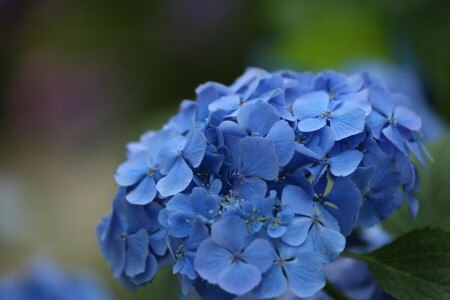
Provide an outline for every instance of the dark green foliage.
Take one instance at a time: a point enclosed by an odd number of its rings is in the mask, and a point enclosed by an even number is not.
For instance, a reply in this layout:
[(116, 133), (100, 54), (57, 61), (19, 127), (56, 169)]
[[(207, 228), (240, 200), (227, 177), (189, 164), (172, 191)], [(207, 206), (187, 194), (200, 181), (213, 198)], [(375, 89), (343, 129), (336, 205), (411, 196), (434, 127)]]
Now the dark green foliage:
[(398, 299), (450, 299), (450, 230), (435, 228), (425, 228), (423, 229), (416, 229), (402, 236), (391, 243), (378, 249), (373, 252), (365, 254), (352, 254), (347, 253), (343, 255), (365, 261), (368, 265), (370, 272), (383, 290), (387, 293)]

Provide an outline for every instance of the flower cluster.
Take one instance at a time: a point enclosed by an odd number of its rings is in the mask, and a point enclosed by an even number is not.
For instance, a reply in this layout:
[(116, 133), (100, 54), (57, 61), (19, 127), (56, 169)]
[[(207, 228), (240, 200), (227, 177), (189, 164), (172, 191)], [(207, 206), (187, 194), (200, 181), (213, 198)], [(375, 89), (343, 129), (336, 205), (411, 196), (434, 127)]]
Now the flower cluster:
[(289, 289), (299, 297), (312, 296), (326, 284), (321, 266), (336, 259), (344, 249), (346, 238), (356, 226), (371, 227), (387, 217), (400, 206), (405, 196), (412, 216), (417, 213), (418, 203), (414, 195), (418, 188), (417, 171), (410, 158), (411, 152), (424, 164), (423, 153), (428, 154), (420, 140), (421, 118), (409, 108), (409, 101), (405, 96), (391, 93), (365, 75), (348, 76), (331, 71), (315, 74), (284, 71), (272, 73), (253, 68), (248, 70), (230, 86), (209, 82), (198, 87), (196, 101), (184, 100), (179, 111), (161, 130), (144, 134), (139, 141), (128, 145), (127, 160), (119, 166), (115, 178), (120, 187), (113, 201), (113, 212), (101, 221), (97, 229), (98, 240), (104, 256), (109, 262), (113, 275), (131, 290), (151, 281), (160, 265), (173, 264), (173, 272), (179, 275), (182, 294), (186, 296), (193, 286), (199, 295), (208, 299), (228, 299), (245, 294), (260, 299), (277, 297)]

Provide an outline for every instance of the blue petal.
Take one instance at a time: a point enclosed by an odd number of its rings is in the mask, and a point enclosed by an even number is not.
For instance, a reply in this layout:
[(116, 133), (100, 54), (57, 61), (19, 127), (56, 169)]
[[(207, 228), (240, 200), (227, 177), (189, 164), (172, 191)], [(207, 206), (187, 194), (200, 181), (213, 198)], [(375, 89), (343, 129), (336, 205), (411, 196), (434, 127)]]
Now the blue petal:
[(364, 130), (365, 120), (364, 122), (365, 116), (364, 111), (360, 109), (356, 108), (357, 109), (353, 109), (343, 112), (339, 111), (335, 111), (335, 115), (330, 121), (330, 126), (333, 131), (336, 142), (342, 139), (359, 133)]
[(151, 176), (146, 176), (138, 185), (133, 191), (128, 194), (127, 193), (126, 200), (127, 200), (132, 204), (140, 205), (144, 205), (150, 203), (155, 198), (156, 194), (156, 186), (154, 178)]
[(146, 261), (145, 266), (145, 271), (129, 279), (135, 284), (138, 285), (142, 285), (151, 281), (154, 277), (155, 276), (158, 269), (158, 263), (154, 255), (150, 254), (149, 254)]
[(203, 224), (199, 222), (195, 222), (192, 228), (192, 231), (186, 243), (186, 246), (189, 250), (193, 250), (198, 248), (202, 241), (209, 237), (209, 232), (207, 227)]
[(240, 99), (238, 95), (227, 95), (229, 96), (224, 96), (215, 101), (210, 104), (209, 105), (209, 110), (212, 112), (219, 110), (223, 110), (228, 111), (226, 112), (232, 111), (238, 107), (240, 103)]
[(197, 253), (194, 262), (194, 266), (199, 275), (206, 280), (211, 283), (215, 284), (218, 282), (218, 278), (221, 272), (230, 265), (232, 256), (230, 252), (213, 242), (211, 238), (202, 242), (197, 250)]
[(247, 178), (241, 179), (239, 178), (234, 180), (234, 185), (233, 183), (234, 190), (239, 197), (243, 199), (250, 199), (254, 196), (260, 196), (264, 197), (267, 191), (267, 185), (265, 181), (257, 178)]
[(158, 181), (156, 187), (159, 192), (163, 198), (170, 196), (183, 191), (190, 183), (192, 181), (193, 173), (192, 171), (186, 163), (183, 158), (179, 157), (177, 161), (167, 176)]
[(311, 132), (316, 131), (322, 128), (326, 125), (326, 119), (322, 118), (308, 118), (300, 121), (299, 121), (298, 125), (298, 129), (303, 132)]
[(273, 180), (277, 178), (279, 169), (277, 155), (276, 157), (274, 144), (268, 139), (261, 137), (246, 137), (241, 140), (239, 144), (239, 153), (242, 160), (242, 167), (241, 172), (246, 177), (258, 177), (267, 180)]
[(377, 110), (383, 114), (383, 115), (388, 116), (393, 113), (396, 103), (392, 101), (392, 95), (382, 87), (378, 85), (374, 85), (370, 87), (369, 92), (369, 99), (376, 110)]
[(293, 110), (294, 114), (299, 120), (303, 120), (303, 119), (316, 117), (320, 115), (328, 109), (329, 97), (327, 93), (323, 91), (316, 91), (302, 96), (294, 102), (293, 106)]
[(321, 271), (322, 263), (318, 255), (312, 252), (304, 252), (298, 257), (291, 261), (285, 262), (285, 269), (291, 291), (298, 297), (308, 297), (313, 295), (325, 286), (325, 276)]
[[(337, 178), (334, 182), (331, 192), (325, 197), (325, 207), (330, 214), (337, 220), (342, 234), (345, 236), (349, 235), (355, 225), (359, 210), (361, 206), (361, 192), (357, 189), (355, 185), (349, 178), (345, 177), (346, 178)], [(332, 205), (328, 205), (328, 203), (332, 203)]]
[(239, 260), (237, 260), (222, 271), (219, 276), (218, 281), (219, 286), (224, 290), (235, 295), (240, 296), (250, 291), (257, 286), (261, 279), (261, 273), (258, 268), (252, 265), (247, 264)]
[(209, 219), (213, 219), (217, 215), (219, 206), (220, 197), (216, 195), (211, 195), (206, 189), (197, 187), (192, 190), (191, 198), (194, 204), (197, 213)]
[(279, 264), (273, 264), (271, 268), (267, 272), (263, 274), (262, 279), (259, 285), (254, 289), (252, 293), (260, 299), (273, 298), (280, 296), (286, 291), (287, 287), (287, 281), (282, 272), (282, 270)]
[(408, 204), (409, 213), (411, 218), (415, 218), (417, 214), (419, 206), (419, 203), (415, 196), (413, 192), (409, 190), (408, 190), (404, 193), (406, 193), (406, 197)]
[(362, 153), (356, 150), (348, 150), (328, 159), (330, 166), (330, 170), (333, 175), (338, 176), (345, 176), (349, 175), (355, 171), (361, 161), (363, 157)]
[(204, 156), (207, 142), (205, 136), (200, 130), (196, 129), (193, 132), (191, 137), (186, 144), (183, 151), (183, 156), (191, 163), (192, 167), (197, 168), (200, 164)]
[(180, 274), (187, 276), (188, 278), (192, 280), (196, 279), (197, 275), (197, 274), (194, 268), (193, 263), (195, 256), (195, 254), (193, 253), (188, 253), (183, 259), (183, 265), (180, 271)]
[(114, 277), (118, 278), (122, 272), (124, 268), (125, 264), (126, 248), (125, 241), (121, 238), (122, 230), (119, 225), (117, 219), (114, 215), (112, 215), (102, 219), (100, 223), (97, 228), (97, 235), (98, 241), (104, 257), (109, 262), (111, 271)]
[(246, 224), (242, 219), (234, 215), (229, 217), (224, 218), (217, 222), (212, 225), (212, 231), (211, 235), (212, 239), (216, 244), (221, 246), (227, 249), (233, 253), (240, 253), (244, 246), (245, 240), (249, 235)]
[(310, 228), (312, 223), (311, 218), (307, 217), (295, 217), (292, 222), (288, 225), (286, 233), (280, 239), (289, 245), (294, 246), (298, 246), (302, 244), (306, 239)]
[(174, 196), (167, 202), (166, 207), (167, 212), (169, 215), (176, 212), (194, 213), (194, 206), (192, 201), (190, 200), (188, 195), (182, 194), (178, 194)]
[(126, 262), (125, 266), (124, 271), (128, 276), (132, 277), (145, 271), (146, 261), (147, 257), (149, 253), (148, 246), (148, 235), (145, 229), (142, 229), (137, 232), (128, 236), (127, 241), (127, 247)]
[(272, 264), (276, 256), (272, 244), (268, 240), (262, 239), (256, 239), (250, 243), (244, 251), (241, 257), (248, 263), (258, 267), (261, 272), (267, 271)]
[(149, 238), (149, 245), (155, 254), (162, 256), (166, 253), (167, 247), (166, 236), (167, 238), (167, 230), (162, 228), (163, 229), (158, 230), (150, 235)]
[(267, 234), (272, 238), (279, 238), (283, 236), (286, 233), (287, 229), (285, 226), (276, 225), (275, 224), (273, 228), (272, 225), (269, 225), (267, 229)]
[(243, 128), (236, 123), (232, 121), (223, 121), (219, 126), (219, 128), (221, 131), (223, 135), (230, 135), (238, 137), (243, 137), (247, 136), (247, 134)]
[(405, 153), (406, 153), (404, 138), (403, 137), (399, 131), (398, 128), (391, 124), (390, 125), (383, 129), (382, 131), (383, 133), (389, 141), (393, 144), (401, 151)]
[(255, 135), (265, 136), (271, 128), (280, 118), (274, 108), (269, 104), (265, 102), (261, 101), (257, 101), (244, 106), (240, 111), (237, 116), (237, 121), (241, 126), (252, 134)]
[(287, 165), (292, 158), (294, 154), (295, 148), (295, 138), (294, 133), (292, 129), (286, 121), (280, 120), (271, 128), (266, 137), (272, 140), (274, 144), (276, 153), (278, 157), (278, 161), (281, 166)]
[(187, 142), (186, 137), (182, 136), (177, 136), (164, 143), (159, 152), (158, 161), (161, 162), (161, 167), (160, 171), (163, 175), (167, 175), (176, 163), (179, 157), (179, 155), (182, 151)]
[(320, 225), (316, 225), (312, 227), (312, 228), (308, 237), (308, 242), (312, 243), (314, 251), (320, 253), (321, 259), (323, 262), (327, 263), (335, 260), (344, 249), (345, 245), (345, 239), (343, 235), (337, 231), (324, 227)]
[(384, 116), (375, 111), (372, 111), (366, 119), (366, 121), (370, 128), (372, 132), (372, 134), (376, 139), (380, 139), (381, 132), (387, 123), (388, 119)]
[(123, 163), (119, 166), (115, 175), (115, 179), (118, 184), (122, 186), (129, 186), (135, 183), (146, 174), (149, 169), (148, 160), (148, 153), (143, 151), (133, 156), (128, 160)]
[(287, 205), (291, 207), (294, 213), (307, 216), (311, 214), (313, 202), (313, 199), (311, 195), (303, 189), (297, 186), (289, 185), (284, 188), (282, 195), (282, 202)]
[(396, 108), (394, 112), (394, 119), (397, 120), (398, 124), (402, 125), (402, 126), (411, 130), (416, 131), (420, 129), (422, 125), (422, 121), (421, 119), (415, 112), (408, 108), (404, 106), (401, 105), (397, 107)]
[(183, 212), (178, 212), (171, 214), (168, 219), (169, 231), (172, 236), (180, 238), (185, 237), (189, 235), (191, 231), (193, 223), (195, 222), (195, 218), (194, 215)]

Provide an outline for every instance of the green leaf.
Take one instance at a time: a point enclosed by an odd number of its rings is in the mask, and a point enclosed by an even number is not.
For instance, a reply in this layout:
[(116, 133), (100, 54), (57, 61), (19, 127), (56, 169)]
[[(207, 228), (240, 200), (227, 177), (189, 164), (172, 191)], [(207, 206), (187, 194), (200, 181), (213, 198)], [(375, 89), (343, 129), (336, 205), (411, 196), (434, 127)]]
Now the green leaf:
[(364, 254), (360, 254), (344, 253), (343, 256), (355, 258), (366, 262), (372, 275), (384, 291), (389, 294), (398, 299), (437, 299), (450, 299), (450, 230), (435, 228), (425, 228), (423, 229), (416, 229), (400, 237), (393, 242), (370, 253)]

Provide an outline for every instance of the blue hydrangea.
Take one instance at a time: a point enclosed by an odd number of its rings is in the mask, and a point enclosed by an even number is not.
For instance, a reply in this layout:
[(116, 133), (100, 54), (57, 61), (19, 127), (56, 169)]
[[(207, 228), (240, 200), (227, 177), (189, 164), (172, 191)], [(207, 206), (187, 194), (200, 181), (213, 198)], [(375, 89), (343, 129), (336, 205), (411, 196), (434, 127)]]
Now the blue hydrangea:
[(373, 82), (358, 74), (349, 76), (328, 70), (318, 74), (281, 71), (272, 73), (251, 67), (231, 85), (209, 82), (197, 87), (197, 100), (186, 100), (181, 103), (179, 112), (158, 131), (145, 133), (138, 142), (130, 143), (127, 148), (127, 160), (119, 166), (115, 178), (120, 187), (112, 203), (112, 213), (101, 221), (97, 229), (99, 244), (114, 276), (131, 290), (152, 281), (159, 266), (173, 263), (173, 272), (179, 276), (181, 296), (185, 298), (192, 288), (205, 299), (232, 299), (237, 296), (261, 299), (276, 297), (289, 290), (298, 297), (309, 297), (321, 290), (326, 282), (321, 268), (336, 259), (346, 246), (346, 239), (357, 226), (370, 227), (379, 223), (400, 207), (406, 197), (412, 217), (418, 212), (418, 202), (414, 194), (418, 191), (417, 169), (411, 160), (411, 152), (425, 166), (426, 150), (420, 139), (421, 118), (410, 108), (406, 96), (391, 93), (377, 82)]
[(94, 275), (84, 270), (66, 270), (49, 259), (42, 257), (37, 257), (26, 269), (0, 277), (0, 299), (17, 300), (47, 300), (51, 299), (66, 300), (76, 300), (80, 299), (91, 300), (109, 300), (113, 299), (109, 293)]

